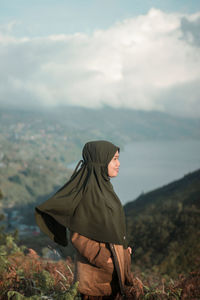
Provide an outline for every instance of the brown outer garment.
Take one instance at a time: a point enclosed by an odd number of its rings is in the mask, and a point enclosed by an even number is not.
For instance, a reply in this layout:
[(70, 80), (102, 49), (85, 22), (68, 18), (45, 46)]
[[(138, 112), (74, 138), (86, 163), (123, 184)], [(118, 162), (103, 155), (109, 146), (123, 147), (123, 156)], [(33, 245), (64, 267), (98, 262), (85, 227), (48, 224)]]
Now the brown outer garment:
[[(77, 251), (76, 260), (75, 281), (79, 281), (79, 292), (85, 295), (96, 296), (100, 296), (115, 295), (121, 291), (123, 294), (123, 288), (126, 280), (125, 276), (126, 270), (125, 261), (125, 257), (128, 253), (127, 249), (124, 249), (122, 245), (112, 245), (114, 250), (111, 251), (108, 244), (98, 242), (87, 238), (77, 233), (71, 233), (71, 241), (73, 245)], [(108, 257), (112, 257), (112, 263), (107, 263)], [(116, 261), (118, 264), (118, 273), (117, 275), (116, 268)], [(120, 279), (120, 285), (119, 282), (119, 277)]]

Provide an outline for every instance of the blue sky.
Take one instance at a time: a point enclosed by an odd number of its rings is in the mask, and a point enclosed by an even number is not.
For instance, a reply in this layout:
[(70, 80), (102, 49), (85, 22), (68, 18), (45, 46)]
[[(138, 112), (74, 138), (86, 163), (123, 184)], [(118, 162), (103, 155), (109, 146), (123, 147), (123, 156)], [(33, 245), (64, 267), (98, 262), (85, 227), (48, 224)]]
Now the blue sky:
[(200, 0), (194, 0), (134, 0), (73, 0), (0, 0), (0, 105), (23, 107), (70, 105), (96, 108), (105, 105), (144, 110), (156, 110), (182, 116), (200, 118)]
[(114, 0), (48, 0), (0, 0), (0, 17), (1, 23), (8, 23), (14, 21), (18, 22), (15, 28), (15, 34), (17, 35), (42, 36), (51, 34), (83, 32), (90, 33), (97, 29), (105, 29), (111, 26), (115, 23), (138, 15), (145, 14), (153, 7), (161, 10), (167, 12), (194, 13), (200, 9), (200, 0)]

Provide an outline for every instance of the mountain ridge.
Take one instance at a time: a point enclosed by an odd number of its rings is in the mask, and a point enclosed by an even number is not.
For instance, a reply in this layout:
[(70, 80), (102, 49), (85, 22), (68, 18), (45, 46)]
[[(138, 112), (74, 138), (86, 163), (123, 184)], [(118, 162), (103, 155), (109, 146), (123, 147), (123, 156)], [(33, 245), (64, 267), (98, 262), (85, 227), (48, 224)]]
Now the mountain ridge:
[(153, 111), (147, 111), (133, 110), (122, 108), (117, 108), (105, 107), (97, 109), (92, 109), (77, 107), (55, 107), (57, 108), (38, 111), (14, 110), (1, 110), (0, 115), (0, 119), (5, 122), (8, 121), (9, 115), (18, 122), (25, 120), (25, 123), (33, 118), (35, 122), (42, 120), (44, 126), (49, 123), (54, 126), (58, 123), (62, 129), (71, 129), (69, 128), (82, 132), (82, 133), (86, 131), (91, 138), (100, 139), (111, 138), (116, 142), (120, 140), (123, 144), (134, 140), (153, 139), (175, 139), (177, 138), (200, 139), (200, 119), (193, 119), (176, 117), (163, 112)]
[(145, 268), (173, 276), (181, 273), (185, 273), (196, 270), (200, 268), (200, 203), (200, 169), (186, 175), (182, 178), (155, 190), (140, 196), (134, 201), (127, 203), (124, 207), (127, 220), (127, 236), (130, 244), (136, 246), (135, 257), (135, 264), (141, 268)]
[[(124, 205), (125, 211), (127, 215), (129, 214), (128, 209), (129, 211), (133, 209), (135, 208), (133, 207), (140, 206), (149, 205), (149, 204), (152, 200), (153, 202), (155, 201), (153, 197), (160, 195), (158, 194), (162, 195), (164, 191), (165, 194), (173, 191), (181, 186), (185, 184), (187, 184), (188, 180), (191, 184), (190, 180), (198, 180), (196, 181), (200, 182), (200, 169), (198, 169), (185, 175), (181, 178), (173, 181), (163, 186), (143, 194), (136, 198), (135, 200), (131, 201), (130, 201)], [(148, 202), (147, 199), (146, 194), (147, 196), (148, 194)]]

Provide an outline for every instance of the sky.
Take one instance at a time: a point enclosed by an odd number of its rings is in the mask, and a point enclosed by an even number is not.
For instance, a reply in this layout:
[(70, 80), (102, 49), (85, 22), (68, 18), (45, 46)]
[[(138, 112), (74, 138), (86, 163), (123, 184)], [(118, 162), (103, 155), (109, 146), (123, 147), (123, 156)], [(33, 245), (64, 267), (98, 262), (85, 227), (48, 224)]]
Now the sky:
[(97, 108), (104, 106), (120, 107), (143, 110), (156, 110), (184, 117), (200, 118), (200, 1), (196, 0), (107, 0), (33, 0), (0, 0), (0, 106), (36, 108), (34, 107), (51, 107), (69, 105)]

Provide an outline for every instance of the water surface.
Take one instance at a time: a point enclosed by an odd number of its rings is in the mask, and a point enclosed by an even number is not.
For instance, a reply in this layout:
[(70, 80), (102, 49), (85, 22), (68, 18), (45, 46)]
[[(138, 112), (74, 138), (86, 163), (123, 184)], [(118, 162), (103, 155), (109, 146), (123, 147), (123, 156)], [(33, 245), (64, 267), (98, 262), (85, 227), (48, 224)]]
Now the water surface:
[(115, 190), (123, 204), (138, 197), (141, 193), (149, 191), (162, 186), (182, 177), (186, 174), (200, 168), (200, 141), (195, 141), (155, 141), (135, 142), (127, 145), (120, 154), (120, 168), (119, 175), (115, 178), (111, 180)]

